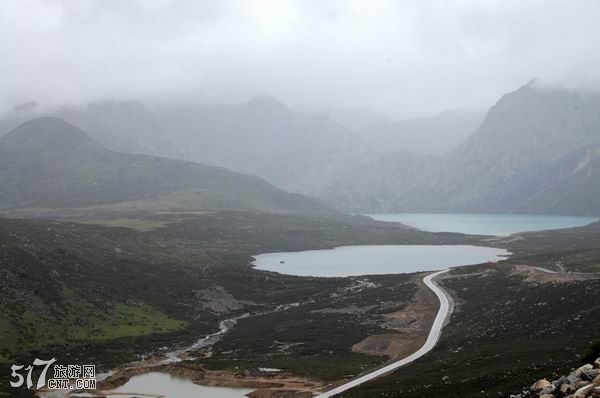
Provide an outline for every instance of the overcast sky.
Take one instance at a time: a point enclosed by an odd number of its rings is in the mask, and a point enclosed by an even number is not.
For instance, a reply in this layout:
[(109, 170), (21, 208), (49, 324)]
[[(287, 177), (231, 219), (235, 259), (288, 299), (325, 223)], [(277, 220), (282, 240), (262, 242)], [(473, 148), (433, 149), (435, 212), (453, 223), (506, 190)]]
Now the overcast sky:
[(52, 104), (111, 99), (137, 99), (152, 101), (242, 102), (255, 95), (272, 95), (291, 105), (307, 107), (365, 107), (390, 114), (431, 113), (450, 108), (485, 108), (494, 103), (501, 94), (513, 90), (535, 76), (552, 83), (578, 87), (598, 87), (600, 80), (600, 0), (457, 1), (313, 0), (148, 1), (108, 0), (44, 1), (14, 0), (0, 2), (0, 108), (31, 100)]

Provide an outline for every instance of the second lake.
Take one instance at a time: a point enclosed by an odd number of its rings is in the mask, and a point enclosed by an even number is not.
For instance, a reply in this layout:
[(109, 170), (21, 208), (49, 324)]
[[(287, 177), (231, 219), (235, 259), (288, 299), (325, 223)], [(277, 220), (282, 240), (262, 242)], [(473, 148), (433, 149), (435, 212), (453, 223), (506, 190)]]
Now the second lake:
[(278, 272), (284, 274), (304, 276), (335, 277), (381, 274), (394, 274), (443, 269), (448, 267), (483, 263), (491, 261), (498, 261), (510, 255), (508, 251), (496, 248), (465, 245), (368, 245), (364, 246), (344, 246), (326, 250), (314, 250), (295, 252), (279, 252), (256, 255), (253, 263), (258, 269)]
[(399, 222), (423, 230), (433, 232), (455, 232), (467, 234), (495, 235), (504, 236), (522, 232), (569, 228), (581, 226), (597, 221), (597, 218), (589, 217), (538, 215), (498, 214), (454, 214), (432, 213), (386, 213), (384, 214), (365, 214), (377, 220), (391, 222)]

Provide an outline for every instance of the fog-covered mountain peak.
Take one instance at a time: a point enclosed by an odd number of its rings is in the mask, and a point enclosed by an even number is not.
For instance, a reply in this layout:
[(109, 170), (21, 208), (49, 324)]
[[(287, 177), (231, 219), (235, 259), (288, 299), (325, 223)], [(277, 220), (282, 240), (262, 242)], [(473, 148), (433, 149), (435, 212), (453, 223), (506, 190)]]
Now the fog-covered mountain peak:
[(273, 96), (263, 95), (252, 97), (245, 105), (246, 109), (253, 112), (268, 113), (289, 113), (291, 112), (285, 104)]
[(55, 117), (46, 116), (34, 119), (19, 126), (6, 135), (1, 139), (4, 146), (9, 146), (16, 149), (31, 149), (32, 146), (39, 149), (40, 153), (44, 152), (51, 148), (60, 149), (64, 149), (69, 148), (83, 144), (88, 144), (92, 143), (91, 139), (82, 131), (73, 125)]

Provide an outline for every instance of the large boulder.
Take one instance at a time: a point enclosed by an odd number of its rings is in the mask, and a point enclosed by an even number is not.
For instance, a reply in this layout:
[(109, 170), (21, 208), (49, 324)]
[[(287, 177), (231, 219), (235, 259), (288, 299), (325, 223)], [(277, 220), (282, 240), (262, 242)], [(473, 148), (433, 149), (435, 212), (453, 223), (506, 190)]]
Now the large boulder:
[(574, 393), (573, 398), (586, 398), (590, 396), (594, 389), (594, 386), (590, 384), (590, 385), (585, 386), (580, 388)]
[(579, 389), (583, 387), (591, 384), (591, 382), (589, 381), (584, 380), (580, 380), (574, 385), (575, 389)]
[(541, 379), (537, 381), (530, 387), (530, 391), (535, 392), (539, 392), (548, 387), (553, 385), (547, 380), (545, 379)]
[(567, 395), (572, 393), (576, 391), (577, 390), (575, 386), (571, 384), (565, 383), (560, 386), (560, 391), (563, 395)]
[(600, 376), (600, 369), (589, 369), (582, 372), (580, 377), (583, 380), (593, 381), (599, 374)]
[(575, 377), (581, 378), (582, 374), (589, 371), (593, 369), (593, 365), (589, 364), (585, 364), (577, 369), (572, 373)]
[(552, 384), (549, 384), (540, 391), (539, 390), (539, 394), (540, 396), (547, 395), (551, 395), (556, 391), (557, 387)]
[(556, 387), (560, 387), (562, 384), (569, 383), (569, 381), (567, 377), (563, 375), (558, 379), (553, 381), (552, 384), (556, 386)]

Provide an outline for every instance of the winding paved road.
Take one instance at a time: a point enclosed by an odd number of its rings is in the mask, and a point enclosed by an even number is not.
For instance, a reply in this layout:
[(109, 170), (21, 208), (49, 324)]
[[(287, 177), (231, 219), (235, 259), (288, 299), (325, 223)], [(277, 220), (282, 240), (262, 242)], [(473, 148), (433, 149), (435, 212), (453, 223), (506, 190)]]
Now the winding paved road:
[(316, 396), (315, 398), (328, 398), (388, 373), (417, 359), (429, 352), (436, 344), (441, 334), (441, 331), (448, 316), (451, 308), (449, 300), (446, 293), (432, 280), (439, 275), (448, 272), (449, 269), (427, 275), (423, 280), (426, 285), (436, 294), (440, 302), (440, 307), (437, 314), (427, 339), (423, 346), (419, 350), (404, 358), (348, 382), (333, 389)]

